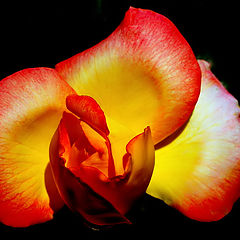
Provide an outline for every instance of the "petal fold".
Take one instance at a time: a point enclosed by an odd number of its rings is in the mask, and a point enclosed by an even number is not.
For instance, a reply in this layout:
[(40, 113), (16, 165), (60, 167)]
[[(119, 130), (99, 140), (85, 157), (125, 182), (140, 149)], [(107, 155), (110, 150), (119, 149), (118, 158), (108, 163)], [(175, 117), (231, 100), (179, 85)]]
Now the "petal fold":
[(240, 111), (237, 100), (232, 96), (227, 91), (210, 70), (210, 65), (201, 59), (199, 62), (202, 73), (202, 87), (200, 97), (192, 115), (188, 123), (177, 132), (159, 144), (156, 153), (156, 158), (155, 167), (151, 181), (147, 191), (151, 195), (163, 200), (168, 204), (177, 208), (188, 217), (201, 221), (210, 221), (219, 220), (230, 211), (234, 202), (239, 198), (240, 180)]
[(65, 99), (67, 95), (74, 94), (73, 89), (64, 81), (60, 77), (54, 69), (46, 68), (35, 68), (31, 69), (25, 69), (5, 78), (0, 83), (0, 221), (7, 225), (18, 227), (25, 227), (34, 224), (44, 222), (51, 219), (55, 210), (59, 209), (63, 203), (56, 188), (49, 165), (49, 144), (61, 118), (62, 112), (65, 108)]

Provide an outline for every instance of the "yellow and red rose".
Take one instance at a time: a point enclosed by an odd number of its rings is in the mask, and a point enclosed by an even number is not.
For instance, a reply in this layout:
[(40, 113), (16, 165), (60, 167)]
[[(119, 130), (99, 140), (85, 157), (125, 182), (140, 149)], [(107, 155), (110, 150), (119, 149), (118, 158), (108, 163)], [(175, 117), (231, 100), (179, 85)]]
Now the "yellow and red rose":
[(33, 68), (25, 69), (3, 79), (0, 83), (0, 221), (7, 225), (18, 227), (24, 227), (52, 219), (54, 213), (65, 204), (74, 211), (78, 212), (89, 222), (99, 225), (109, 225), (119, 223), (130, 223), (125, 215), (137, 199), (145, 192), (164, 201), (191, 218), (202, 221), (212, 221), (220, 219), (230, 211), (234, 202), (239, 198), (240, 176), (240, 111), (236, 100), (227, 91), (211, 72), (209, 64), (202, 60), (197, 61), (189, 45), (171, 21), (159, 14), (148, 10), (129, 8), (121, 25), (106, 39), (95, 46), (56, 65), (56, 69), (44, 68)]

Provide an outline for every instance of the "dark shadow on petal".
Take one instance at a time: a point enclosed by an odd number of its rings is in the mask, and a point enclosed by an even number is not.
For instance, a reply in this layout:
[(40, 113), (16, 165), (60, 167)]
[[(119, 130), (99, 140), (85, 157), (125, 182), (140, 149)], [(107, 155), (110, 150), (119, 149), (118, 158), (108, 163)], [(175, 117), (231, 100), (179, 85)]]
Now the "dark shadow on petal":
[(46, 168), (45, 171), (45, 184), (47, 192), (49, 196), (50, 202), (50, 206), (54, 211), (58, 211), (59, 209), (63, 207), (64, 203), (59, 193), (54, 180), (51, 168), (50, 163), (48, 163)]
[(158, 149), (159, 149), (169, 144), (177, 138), (183, 131), (187, 126), (190, 119), (189, 117), (188, 121), (187, 121), (179, 128), (173, 133), (169, 136), (160, 142), (158, 143), (154, 146), (156, 151)]

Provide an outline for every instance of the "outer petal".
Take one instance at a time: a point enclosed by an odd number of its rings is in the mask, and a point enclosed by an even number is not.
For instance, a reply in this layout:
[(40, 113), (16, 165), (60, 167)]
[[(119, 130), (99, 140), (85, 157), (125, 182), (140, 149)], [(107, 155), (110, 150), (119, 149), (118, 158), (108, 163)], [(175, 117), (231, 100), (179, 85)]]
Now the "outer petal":
[(8, 225), (16, 227), (23, 227), (46, 221), (52, 218), (54, 210), (58, 209), (62, 204), (51, 175), (51, 171), (48, 165), (49, 161), (49, 145), (53, 134), (59, 122), (63, 110), (64, 110), (66, 95), (75, 93), (66, 82), (62, 80), (54, 69), (43, 68), (27, 69), (18, 72), (4, 79), (0, 83), (0, 221)]
[(147, 126), (151, 127), (154, 143), (156, 143), (170, 134), (183, 124), (189, 117), (192, 112), (199, 95), (200, 85), (200, 69), (189, 45), (173, 24), (168, 19), (161, 15), (148, 10), (130, 8), (121, 24), (108, 38), (97, 45), (69, 59), (57, 64), (56, 69), (67, 82), (76, 90), (78, 94), (88, 95), (94, 98), (104, 111), (106, 116), (114, 120), (120, 124), (134, 131), (133, 137), (141, 133), (143, 129)]
[(156, 161), (153, 176), (147, 191), (150, 194), (163, 200), (168, 204), (172, 205), (191, 218), (202, 221), (211, 221), (220, 219), (228, 213), (239, 196), (240, 182), (240, 123), (239, 118), (240, 110), (236, 100), (226, 90), (211, 72), (208, 63), (204, 61), (199, 61), (202, 72), (202, 88), (199, 100), (191, 117), (185, 128), (182, 129), (159, 145), (159, 149), (156, 152)]

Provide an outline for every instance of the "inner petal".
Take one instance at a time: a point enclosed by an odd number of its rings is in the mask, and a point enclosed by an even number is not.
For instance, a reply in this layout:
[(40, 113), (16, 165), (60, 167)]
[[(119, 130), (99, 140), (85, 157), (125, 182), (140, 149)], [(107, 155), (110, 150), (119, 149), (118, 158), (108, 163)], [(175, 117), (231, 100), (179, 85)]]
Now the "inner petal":
[[(126, 153), (126, 146), (131, 139), (135, 137), (138, 133), (124, 124), (115, 119), (105, 115), (99, 104), (92, 97), (75, 95), (72, 95), (67, 97), (67, 105), (68, 109), (78, 116), (78, 119), (75, 115), (66, 113), (64, 114), (65, 122), (70, 122), (67, 127), (70, 136), (70, 140), (72, 148), (69, 162), (66, 166), (71, 167), (75, 166), (74, 169), (79, 168), (79, 164), (87, 165), (98, 168), (102, 172), (108, 177), (110, 178), (124, 175), (125, 170), (124, 169), (123, 158)], [(95, 150), (87, 149), (90, 147)], [(110, 127), (110, 132), (107, 128)]]
[(124, 125), (109, 117), (107, 117), (107, 123), (109, 127), (110, 131), (110, 133), (108, 137), (111, 144), (111, 147), (113, 159), (115, 167), (116, 175), (123, 175), (125, 170), (123, 164), (123, 159), (126, 153), (127, 153), (126, 148), (126, 147), (130, 140), (136, 136), (137, 134), (136, 132)]
[(107, 144), (105, 139), (88, 125), (87, 123), (81, 121), (81, 125), (84, 133), (86, 137), (91, 145), (96, 151), (96, 152), (86, 159), (81, 163), (85, 166), (94, 167), (100, 170), (106, 176), (110, 176), (115, 173), (114, 172), (114, 167), (111, 163), (111, 152), (110, 152)]
[[(97, 102), (92, 97), (73, 95), (68, 97), (67, 102), (68, 109), (77, 115), (80, 119), (76, 118), (72, 113), (70, 117), (66, 113), (67, 120), (73, 123), (69, 125), (70, 136), (71, 148), (70, 158), (67, 162), (66, 166), (72, 170), (76, 175), (80, 174), (79, 169), (81, 164), (85, 166), (97, 168), (101, 172), (108, 178), (113, 178), (119, 176), (124, 176), (125, 173), (124, 158), (127, 153), (126, 147), (130, 140), (139, 134), (137, 130), (130, 127), (126, 123), (122, 123), (121, 120), (113, 118), (109, 115), (105, 116), (103, 109), (101, 109)], [(104, 121), (96, 122), (100, 124), (95, 124), (99, 114)], [(107, 136), (102, 130), (102, 126), (106, 127), (103, 129), (109, 129)], [(75, 131), (79, 132), (77, 135)]]

